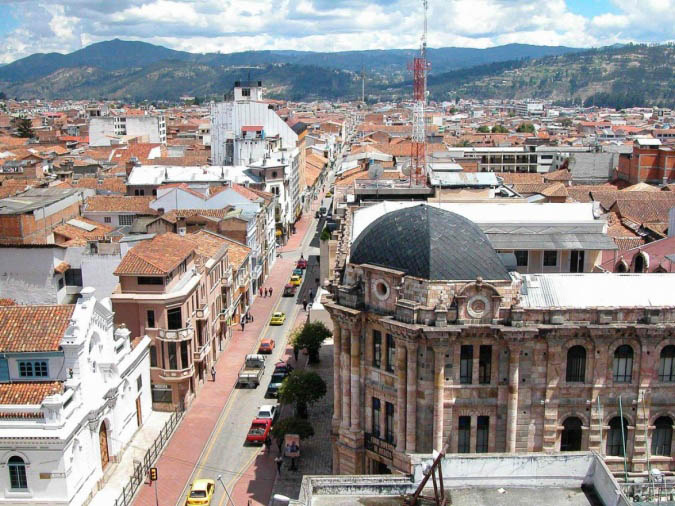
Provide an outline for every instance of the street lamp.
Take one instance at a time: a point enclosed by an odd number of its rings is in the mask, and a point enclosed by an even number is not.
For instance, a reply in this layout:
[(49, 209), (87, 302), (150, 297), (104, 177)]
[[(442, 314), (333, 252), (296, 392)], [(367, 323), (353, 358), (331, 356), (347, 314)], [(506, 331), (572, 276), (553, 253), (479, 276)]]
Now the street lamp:
[(229, 493), (225, 485), (222, 480), (222, 475), (218, 475), (217, 478), (217, 479), (221, 484), (223, 487), (228, 498), (228, 502), (232, 503), (232, 506), (236, 506)]

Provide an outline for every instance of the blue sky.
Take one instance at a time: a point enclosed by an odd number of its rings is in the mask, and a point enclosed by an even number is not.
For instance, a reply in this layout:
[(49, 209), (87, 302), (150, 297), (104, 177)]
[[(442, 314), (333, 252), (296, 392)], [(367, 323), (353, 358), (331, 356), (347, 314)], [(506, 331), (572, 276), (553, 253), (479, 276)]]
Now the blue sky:
[[(328, 51), (364, 49), (413, 48), (418, 47), (422, 21), (420, 0), (0, 0), (0, 63), (6, 63), (36, 52), (71, 52), (92, 43), (115, 38), (144, 41), (176, 49), (197, 52), (230, 52), (255, 49), (290, 49)], [(456, 46), (481, 48), (516, 42), (543, 45), (560, 45), (588, 47), (628, 42), (662, 42), (675, 40), (675, 0), (429, 0), (429, 45), (433, 47)]]

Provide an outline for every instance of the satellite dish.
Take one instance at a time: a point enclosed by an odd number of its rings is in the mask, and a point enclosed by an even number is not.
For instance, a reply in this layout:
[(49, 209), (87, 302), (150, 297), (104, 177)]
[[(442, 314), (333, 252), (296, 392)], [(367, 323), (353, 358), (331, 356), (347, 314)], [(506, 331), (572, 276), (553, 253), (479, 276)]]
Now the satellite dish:
[(369, 167), (368, 171), (368, 175), (370, 179), (377, 180), (381, 177), (384, 171), (383, 167), (379, 164), (373, 164)]

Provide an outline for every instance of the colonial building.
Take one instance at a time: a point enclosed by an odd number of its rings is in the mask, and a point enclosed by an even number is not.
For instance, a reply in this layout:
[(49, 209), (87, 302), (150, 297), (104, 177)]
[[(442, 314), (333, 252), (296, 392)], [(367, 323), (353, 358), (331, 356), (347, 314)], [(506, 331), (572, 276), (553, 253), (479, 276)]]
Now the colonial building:
[(114, 330), (110, 301), (96, 301), (93, 288), (84, 288), (77, 305), (21, 306), (0, 306), (0, 504), (82, 505), (96, 491), (108, 466), (118, 458), (151, 411), (149, 353), (150, 340), (146, 337), (131, 339), (129, 330), (123, 327)]
[(449, 447), (449, 453), (598, 451), (612, 470), (623, 469), (624, 449), (629, 471), (644, 471), (649, 466), (673, 470), (672, 431), (675, 409), (675, 301), (671, 274), (521, 273), (507, 270), (484, 232), (473, 222), (457, 214), (424, 204), (392, 211), (373, 221), (350, 242), (352, 223), (349, 213), (343, 222), (331, 297), (323, 301), (334, 323), (334, 471), (343, 474), (376, 473), (395, 471), (410, 472), (412, 455)]

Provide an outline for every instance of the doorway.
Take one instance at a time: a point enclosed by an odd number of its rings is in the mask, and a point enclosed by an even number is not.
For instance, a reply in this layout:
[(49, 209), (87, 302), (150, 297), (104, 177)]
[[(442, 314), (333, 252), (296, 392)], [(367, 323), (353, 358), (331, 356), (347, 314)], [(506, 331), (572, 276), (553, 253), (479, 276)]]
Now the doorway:
[(105, 469), (109, 463), (109, 453), (107, 431), (105, 420), (101, 425), (99, 432), (99, 442), (100, 450), (101, 464), (102, 470), (106, 470)]
[(585, 255), (583, 250), (579, 251), (580, 250), (572, 250), (570, 256), (570, 273), (580, 273), (584, 272), (584, 259)]
[(136, 410), (137, 426), (140, 428), (142, 424), (142, 419), (141, 400), (141, 396), (139, 395), (136, 400)]
[(561, 442), (560, 451), (581, 451), (582, 427), (582, 423), (580, 419), (576, 417), (570, 417), (565, 420), (563, 424), (563, 429), (561, 437)]

